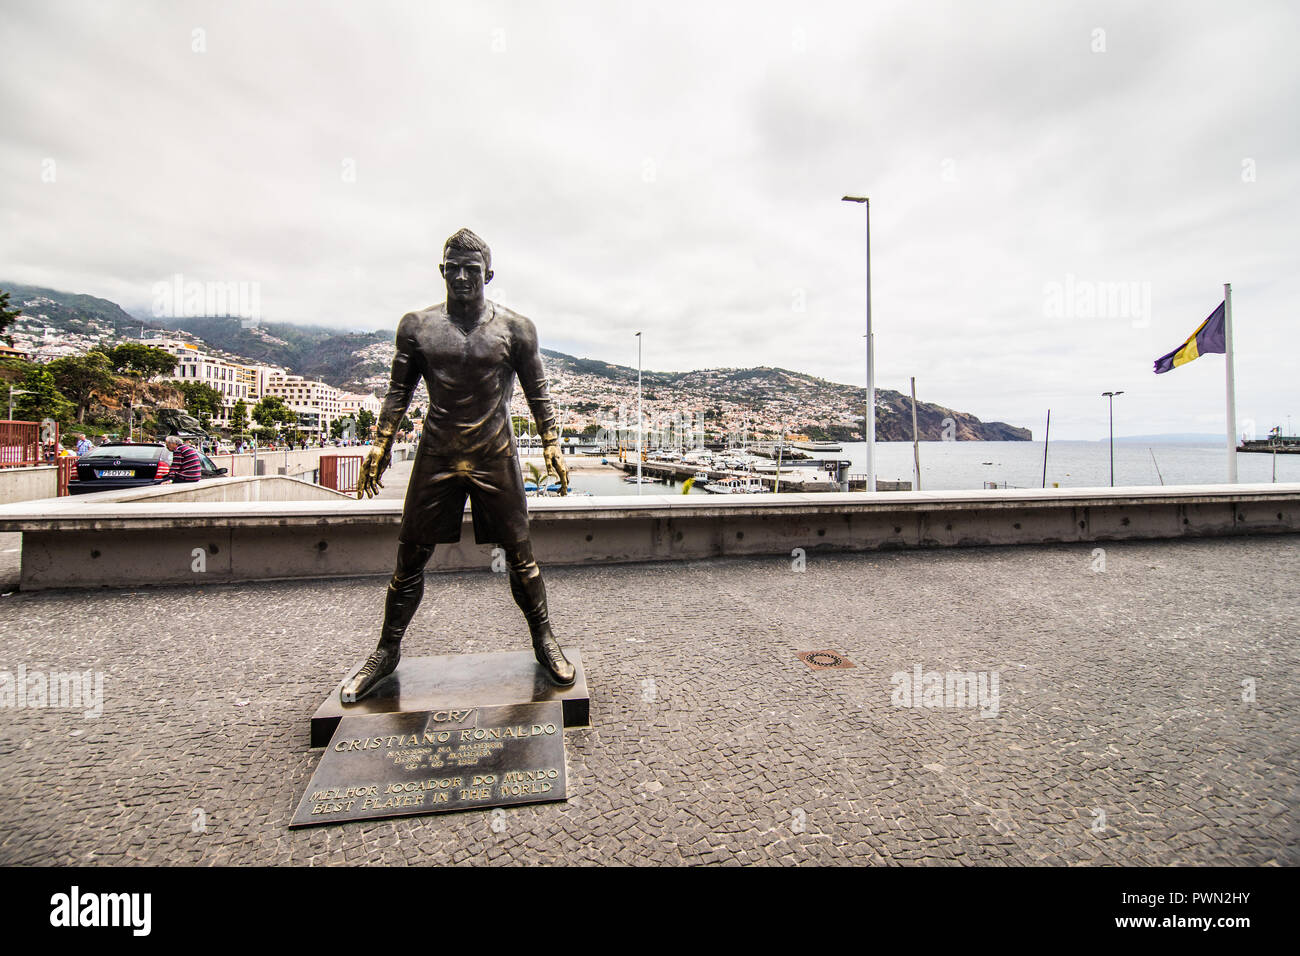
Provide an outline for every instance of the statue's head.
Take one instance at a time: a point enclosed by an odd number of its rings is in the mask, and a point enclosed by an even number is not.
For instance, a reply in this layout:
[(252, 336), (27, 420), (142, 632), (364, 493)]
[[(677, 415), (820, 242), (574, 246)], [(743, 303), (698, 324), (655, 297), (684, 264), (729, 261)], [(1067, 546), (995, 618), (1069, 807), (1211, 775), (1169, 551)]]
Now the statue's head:
[(444, 246), (443, 260), (439, 268), (446, 282), (448, 298), (463, 301), (471, 301), (483, 297), (485, 285), (493, 278), (490, 249), (482, 239), (468, 229), (461, 229), (447, 240)]

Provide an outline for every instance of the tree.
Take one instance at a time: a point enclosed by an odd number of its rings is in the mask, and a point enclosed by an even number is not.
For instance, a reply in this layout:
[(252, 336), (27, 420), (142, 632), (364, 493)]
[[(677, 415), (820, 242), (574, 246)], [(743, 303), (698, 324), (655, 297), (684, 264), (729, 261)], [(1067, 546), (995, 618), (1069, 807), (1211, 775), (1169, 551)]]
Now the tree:
[(375, 417), (373, 413), (368, 410), (363, 409), (358, 412), (356, 421), (357, 423), (357, 436), (362, 439), (370, 437), (372, 429), (375, 423)]
[(242, 436), (249, 424), (247, 403), (243, 399), (239, 399), (234, 405), (231, 412), (230, 421), (230, 427), (233, 435), (237, 437)]
[(205, 431), (214, 417), (220, 417), (224, 410), (224, 397), (220, 391), (202, 382), (177, 382), (177, 387), (185, 397), (187, 411), (199, 419)]
[(59, 391), (74, 404), (77, 423), (83, 423), (95, 392), (104, 392), (112, 388), (114, 382), (112, 362), (107, 354), (98, 350), (92, 350), (85, 355), (61, 358), (51, 362), (47, 366)]
[(53, 418), (62, 424), (66, 424), (71, 420), (73, 405), (58, 390), (54, 381), (54, 377), (46, 367), (36, 366), (28, 370), (19, 387), (29, 393), (18, 396), (14, 404), (16, 416), (21, 420), (38, 421), (48, 417)]
[(9, 292), (0, 292), (0, 334), (6, 343), (12, 345), (12, 341), (8, 335), (4, 334), (8, 328), (18, 316), (22, 314), (22, 309), (11, 309), (9, 303)]
[(280, 396), (269, 395), (262, 398), (253, 409), (252, 416), (257, 423), (265, 428), (272, 430), (283, 424), (297, 422), (297, 415), (287, 407)]
[(108, 354), (116, 370), (123, 374), (134, 372), (146, 377), (172, 374), (177, 364), (176, 357), (163, 350), (137, 343), (126, 342), (113, 347)]
[(352, 417), (335, 418), (331, 421), (329, 433), (331, 439), (337, 440), (342, 438), (344, 433), (352, 422)]

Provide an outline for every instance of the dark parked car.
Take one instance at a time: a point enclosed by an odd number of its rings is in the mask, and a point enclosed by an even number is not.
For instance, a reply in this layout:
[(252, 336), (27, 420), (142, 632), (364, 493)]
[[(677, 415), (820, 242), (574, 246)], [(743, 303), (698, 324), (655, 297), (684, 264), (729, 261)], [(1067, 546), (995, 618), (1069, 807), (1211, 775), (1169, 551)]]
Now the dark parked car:
[[(103, 491), (130, 489), (166, 484), (171, 480), (172, 454), (164, 444), (148, 443), (106, 443), (94, 448), (77, 462), (77, 478), (68, 482), (69, 494), (84, 494)], [(200, 453), (201, 479), (227, 475), (227, 469), (218, 467), (206, 456)]]

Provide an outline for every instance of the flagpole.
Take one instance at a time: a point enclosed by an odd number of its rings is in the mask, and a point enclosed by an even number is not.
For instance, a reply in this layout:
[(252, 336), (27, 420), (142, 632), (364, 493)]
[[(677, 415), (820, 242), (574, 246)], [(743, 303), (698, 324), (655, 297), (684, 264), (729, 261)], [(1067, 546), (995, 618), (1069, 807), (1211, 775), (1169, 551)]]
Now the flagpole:
[(1225, 306), (1224, 321), (1225, 344), (1227, 440), (1227, 465), (1228, 483), (1237, 484), (1237, 447), (1233, 350), (1231, 283), (1224, 283)]

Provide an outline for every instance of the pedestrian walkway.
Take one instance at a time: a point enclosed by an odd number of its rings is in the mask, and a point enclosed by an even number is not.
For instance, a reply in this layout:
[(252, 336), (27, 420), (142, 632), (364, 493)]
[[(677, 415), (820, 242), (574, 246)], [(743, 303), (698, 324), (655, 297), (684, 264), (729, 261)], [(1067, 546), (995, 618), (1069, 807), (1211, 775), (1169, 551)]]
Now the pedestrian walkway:
[[(1300, 864), (1295, 783), (1300, 722), (1300, 648), (1295, 639), (1300, 551), (1296, 535), (1259, 537), (859, 554), (774, 558), (547, 569), (550, 604), (560, 640), (581, 648), (591, 692), (592, 726), (567, 733), (570, 800), (564, 803), (288, 831), (287, 824), (320, 756), (308, 746), (309, 717), (323, 697), (376, 640), (384, 583), (376, 578), (213, 587), (13, 594), (0, 605), (0, 670), (103, 672), (103, 716), (47, 707), (8, 710), (1, 721), (0, 863), (299, 863), (553, 863)], [(528, 637), (504, 576), (485, 571), (432, 576), (404, 648), (409, 655), (525, 649)], [(912, 696), (916, 673), (973, 674), (974, 683)], [(828, 650), (854, 666), (814, 670), (796, 654)]]

